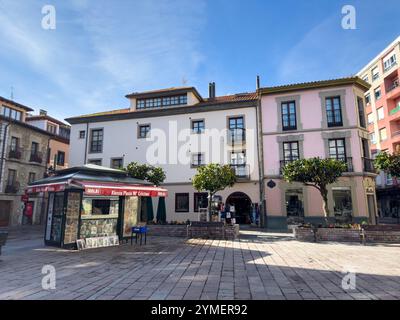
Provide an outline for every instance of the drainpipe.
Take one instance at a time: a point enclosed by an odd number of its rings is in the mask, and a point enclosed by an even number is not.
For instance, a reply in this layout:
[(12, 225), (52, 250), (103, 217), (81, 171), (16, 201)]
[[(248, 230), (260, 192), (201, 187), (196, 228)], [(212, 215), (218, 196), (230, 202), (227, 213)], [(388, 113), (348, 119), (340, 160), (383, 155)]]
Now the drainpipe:
[(264, 165), (263, 136), (262, 121), (262, 117), (261, 98), (262, 96), (260, 92), (260, 78), (261, 77), (257, 76), (256, 86), (257, 92), (256, 118), (257, 133), (258, 139), (257, 138), (258, 156), (259, 177), (260, 199), (262, 205), (260, 213), (260, 227), (267, 227), (266, 222), (266, 201), (265, 197), (264, 174)]
[(88, 132), (89, 128), (89, 124), (87, 121), (86, 125), (86, 129), (85, 142), (85, 146), (84, 161), (83, 165), (85, 165), (87, 162), (87, 154), (88, 140), (89, 130)]
[(9, 125), (10, 127), (10, 122), (7, 122), (7, 123), (4, 129), (4, 132), (2, 144), (2, 150), (0, 162), (0, 193), (2, 192), (3, 182), (2, 184), (3, 174), (3, 167), (5, 155), (5, 150), (7, 138), (7, 132)]

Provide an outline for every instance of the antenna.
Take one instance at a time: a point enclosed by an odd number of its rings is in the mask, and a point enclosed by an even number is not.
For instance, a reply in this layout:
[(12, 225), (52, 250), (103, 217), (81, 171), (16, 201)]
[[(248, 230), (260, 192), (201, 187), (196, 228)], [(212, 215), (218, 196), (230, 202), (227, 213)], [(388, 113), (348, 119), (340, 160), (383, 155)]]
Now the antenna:
[(182, 81), (183, 86), (186, 86), (187, 82), (188, 82), (185, 76), (184, 78), (183, 76)]
[(14, 100), (14, 88), (12, 85), (11, 88), (10, 100)]

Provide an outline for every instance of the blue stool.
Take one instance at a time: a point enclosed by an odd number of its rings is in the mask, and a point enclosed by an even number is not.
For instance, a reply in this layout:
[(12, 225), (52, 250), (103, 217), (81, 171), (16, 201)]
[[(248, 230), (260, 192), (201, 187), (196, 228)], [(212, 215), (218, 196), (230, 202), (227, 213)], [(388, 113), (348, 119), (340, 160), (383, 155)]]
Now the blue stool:
[(145, 245), (147, 242), (147, 226), (134, 226), (136, 227), (132, 227), (131, 240), (131, 246), (133, 243), (133, 236), (135, 233), (135, 241), (136, 245), (138, 241), (138, 237), (140, 237), (140, 245), (142, 245), (142, 241), (143, 235), (144, 233), (145, 239)]

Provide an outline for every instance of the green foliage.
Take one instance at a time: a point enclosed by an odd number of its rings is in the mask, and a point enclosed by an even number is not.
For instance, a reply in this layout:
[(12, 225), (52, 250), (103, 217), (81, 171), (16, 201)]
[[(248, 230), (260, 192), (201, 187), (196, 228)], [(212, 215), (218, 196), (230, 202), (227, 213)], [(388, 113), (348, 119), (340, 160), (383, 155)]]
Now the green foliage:
[(346, 171), (346, 165), (341, 161), (333, 159), (309, 158), (311, 159), (301, 159), (288, 163), (283, 169), (283, 175), (285, 180), (289, 182), (300, 182), (307, 185), (312, 184), (317, 187), (321, 188), (333, 183)]
[(382, 152), (377, 155), (377, 156), (374, 162), (375, 167), (379, 170), (385, 171), (385, 172), (390, 174), (394, 177), (400, 178), (400, 153), (398, 153), (390, 154), (386, 152)]
[(197, 168), (197, 173), (193, 179), (193, 185), (196, 190), (201, 191), (208, 191), (212, 195), (219, 191), (223, 190), (228, 187), (232, 187), (236, 181), (236, 175), (233, 169), (228, 165), (213, 164), (209, 164), (205, 166), (201, 166)]
[(164, 171), (161, 167), (151, 167), (149, 171), (148, 170), (148, 175), (147, 180), (157, 186), (158, 186), (162, 183), (163, 183), (166, 177), (166, 175)]
[(125, 170), (130, 176), (134, 178), (148, 181), (157, 186), (158, 186), (165, 181), (166, 175), (163, 169), (159, 167), (156, 167), (145, 164), (140, 164), (136, 162), (130, 162), (132, 163), (128, 164)]
[(327, 186), (330, 184), (335, 183), (338, 179), (346, 170), (346, 165), (344, 162), (333, 159), (309, 158), (311, 159), (301, 159), (289, 163), (284, 167), (282, 171), (284, 179), (289, 182), (300, 182), (307, 186), (310, 186), (318, 189), (323, 199), (323, 211), (327, 223), (328, 221), (329, 212), (328, 205), (328, 193)]

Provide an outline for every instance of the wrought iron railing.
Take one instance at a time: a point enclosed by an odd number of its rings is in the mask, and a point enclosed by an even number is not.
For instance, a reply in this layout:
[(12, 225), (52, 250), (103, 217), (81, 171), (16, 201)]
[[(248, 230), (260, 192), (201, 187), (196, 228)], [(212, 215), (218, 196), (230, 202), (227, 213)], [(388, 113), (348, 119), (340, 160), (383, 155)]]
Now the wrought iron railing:
[[(344, 158), (340, 158), (336, 159), (339, 161), (343, 161), (345, 163), (346, 167), (346, 172), (353, 172), (354, 170), (353, 164), (352, 157), (348, 157)], [(283, 172), (283, 168), (288, 164), (296, 160), (281, 160), (280, 163), (280, 174), (284, 173)]]
[(30, 162), (41, 163), (43, 162), (43, 156), (41, 152), (31, 152), (30, 157)]
[(5, 188), (5, 193), (14, 194), (19, 192), (20, 186), (19, 182), (13, 181), (8, 181)]
[(18, 160), (22, 158), (23, 153), (23, 149), (19, 147), (14, 147), (9, 149), (8, 156), (9, 159), (18, 159)]
[(250, 166), (247, 164), (230, 164), (231, 167), (234, 171), (238, 179), (250, 179)]
[(364, 172), (376, 173), (376, 170), (374, 166), (374, 160), (372, 159), (363, 157), (362, 160), (363, 160), (363, 164)]

